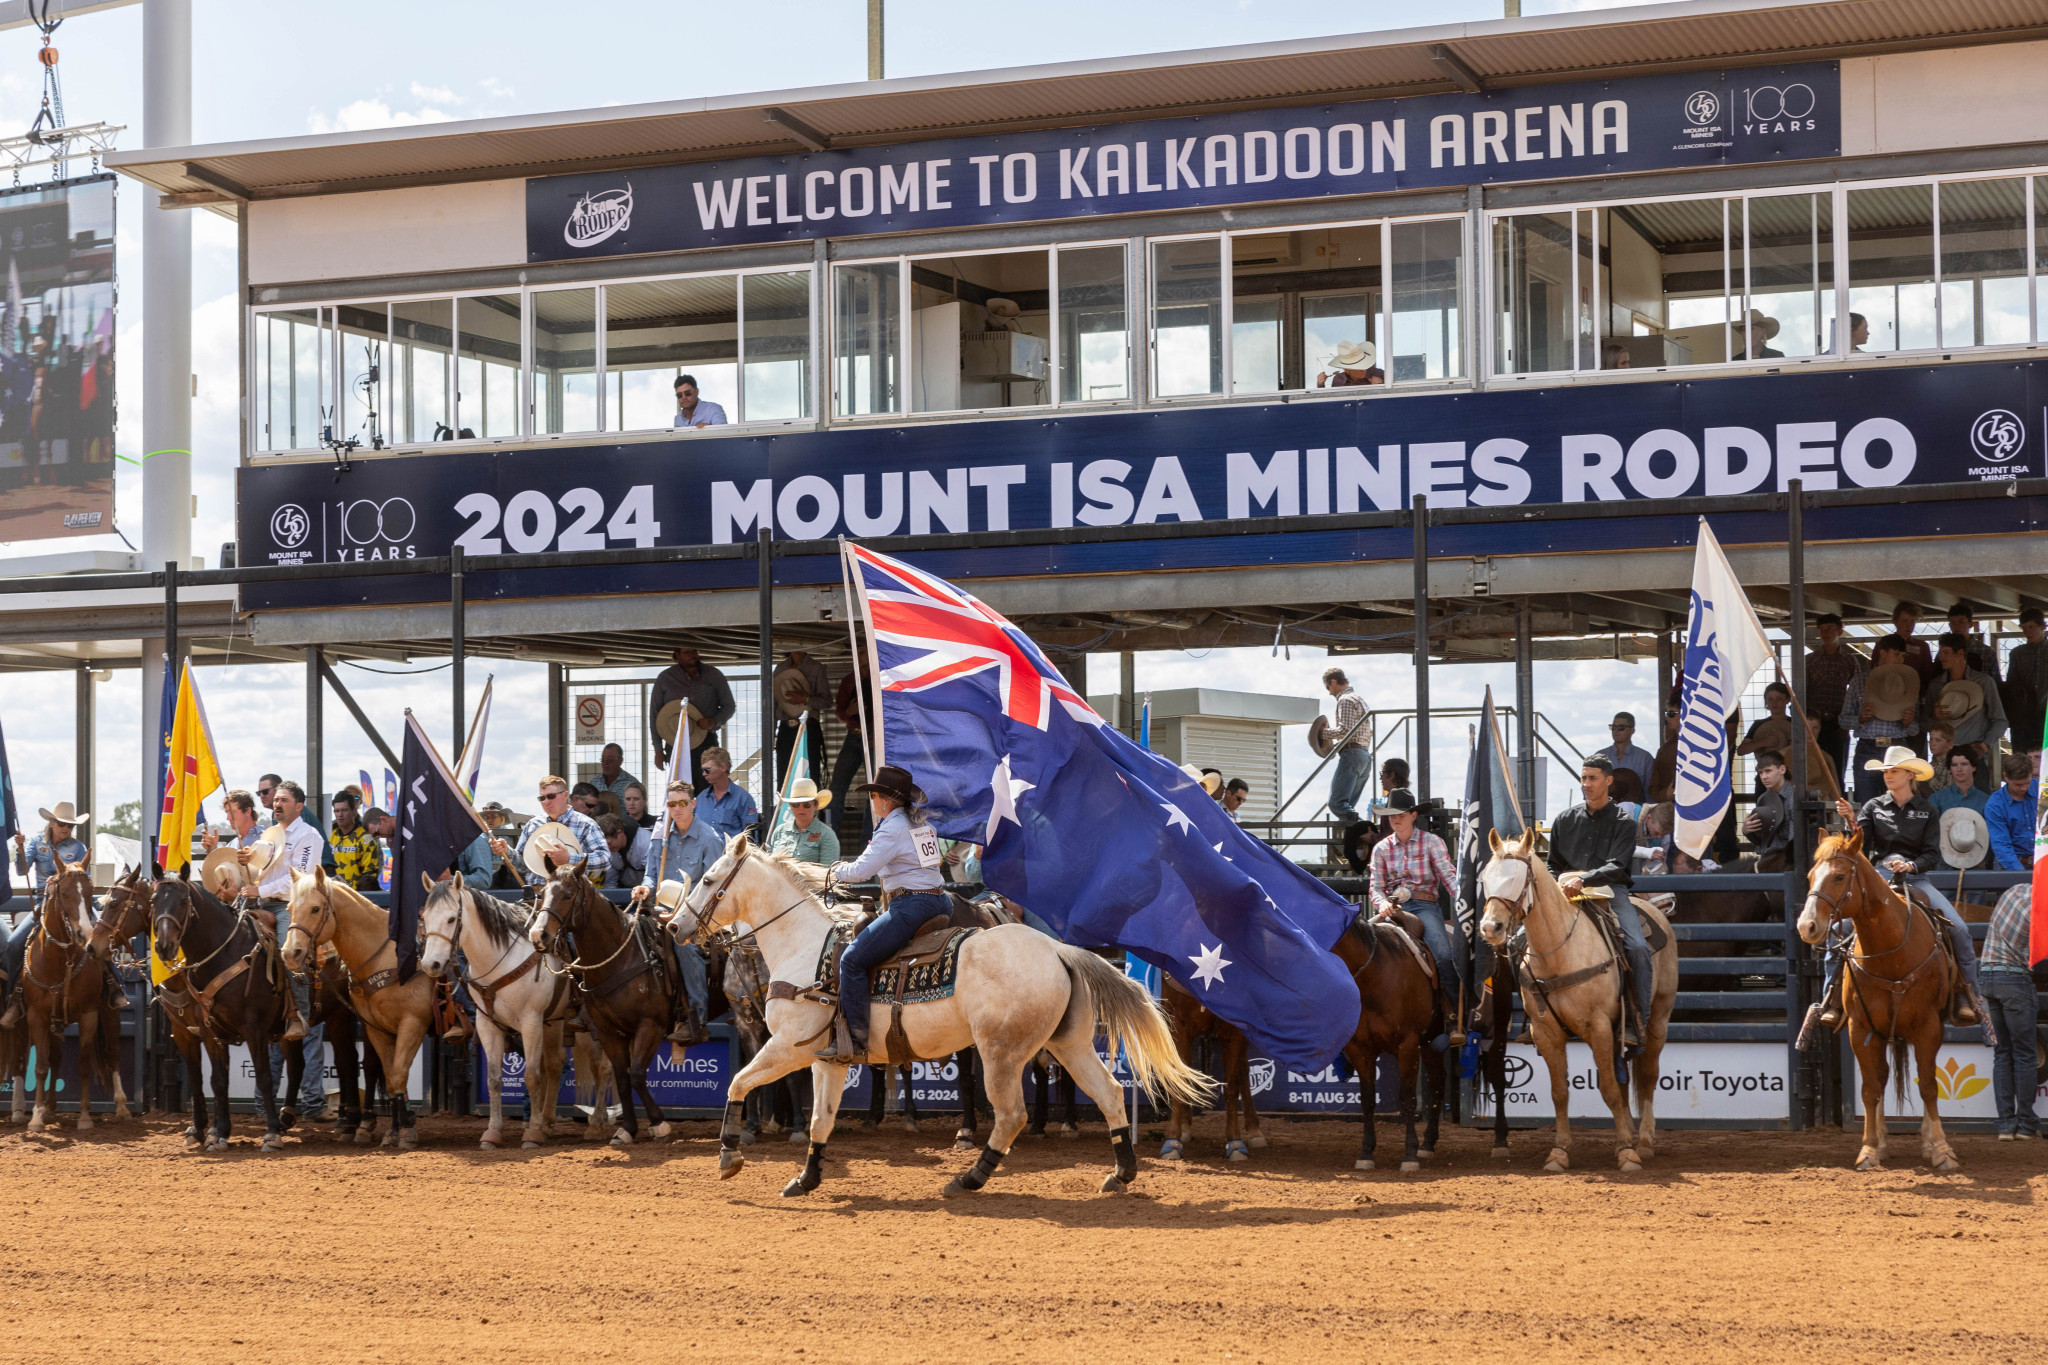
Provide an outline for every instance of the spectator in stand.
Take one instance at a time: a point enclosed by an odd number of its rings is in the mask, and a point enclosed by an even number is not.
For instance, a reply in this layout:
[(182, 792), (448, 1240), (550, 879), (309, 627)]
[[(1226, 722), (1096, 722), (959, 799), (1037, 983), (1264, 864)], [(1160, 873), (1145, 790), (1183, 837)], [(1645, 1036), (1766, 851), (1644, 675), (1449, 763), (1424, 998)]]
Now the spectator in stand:
[(600, 794), (598, 787), (591, 782), (577, 782), (570, 791), (571, 807), (594, 820), (601, 814), (598, 798)]
[(378, 890), (382, 860), (382, 850), (376, 837), (361, 823), (359, 816), (361, 797), (359, 788), (350, 784), (334, 795), (331, 802), (332, 826), (327, 836), (328, 850), (332, 857), (336, 876), (358, 892)]
[(598, 824), (610, 854), (609, 870), (602, 885), (614, 888), (628, 888), (640, 885), (644, 877), (651, 838), (649, 832), (617, 815), (607, 814), (598, 817)]
[(1978, 757), (1973, 749), (1957, 748), (1948, 755), (1949, 783), (1929, 795), (1929, 803), (1938, 815), (1959, 806), (1970, 808), (1984, 815), (1989, 798), (1976, 784)]
[(1743, 822), (1744, 833), (1748, 836), (1760, 861), (1773, 855), (1787, 855), (1791, 849), (1796, 811), (1788, 781), (1788, 768), (1783, 754), (1775, 750), (1764, 750), (1757, 753), (1755, 763), (1758, 778), (1762, 788), (1750, 813)]
[(704, 749), (701, 758), (707, 785), (696, 801), (696, 818), (723, 841), (756, 824), (759, 817), (754, 799), (746, 790), (732, 783), (730, 778), (731, 758), (725, 749), (715, 746)]
[[(1940, 636), (1937, 660), (1939, 670), (1923, 691), (1923, 713), (1931, 720), (1947, 720), (1953, 725), (1956, 749), (1970, 749), (1978, 754), (1976, 780), (1987, 795), (1993, 784), (1982, 755), (1996, 753), (2007, 724), (1996, 678), (1969, 666), (1970, 636), (1951, 633)], [(1974, 684), (1974, 694), (1957, 684)], [(1959, 697), (1971, 703), (1966, 707), (1960, 704)]]
[(1250, 789), (1247, 780), (1240, 778), (1231, 778), (1226, 785), (1221, 802), (1225, 811), (1234, 822), (1241, 822), (1240, 809), (1248, 798)]
[(1611, 744), (1595, 751), (1595, 755), (1609, 758), (1611, 767), (1616, 771), (1625, 769), (1634, 773), (1647, 793), (1652, 775), (1654, 755), (1632, 742), (1636, 727), (1635, 717), (1631, 712), (1617, 712), (1610, 725)]
[(2030, 948), (2031, 886), (2023, 882), (2007, 889), (1994, 909), (1983, 944), (1980, 969), (1982, 990), (1998, 1035), (1993, 1064), (1993, 1086), (1999, 1141), (2034, 1139), (2040, 1132), (2036, 1114), (2038, 998), (2032, 977)]
[(1987, 652), (1979, 635), (1973, 606), (1966, 601), (1958, 601), (1948, 609), (1948, 633), (1965, 636), (1969, 641), (1967, 652), (1969, 669), (1984, 673), (1996, 679), (1998, 675), (1996, 655)]
[(846, 796), (864, 764), (875, 711), (875, 703), (867, 655), (861, 652), (856, 658), (856, 666), (843, 676), (837, 690), (835, 711), (845, 729), (845, 736), (833, 767), (830, 787), (834, 800), (842, 812), (847, 811)]
[(1652, 803), (1667, 803), (1674, 800), (1677, 737), (1682, 713), (1678, 697), (1678, 690), (1674, 688), (1663, 709), (1663, 728), (1660, 746), (1653, 760), (1650, 779), (1647, 785), (1646, 800)]
[(1668, 801), (1645, 805), (1638, 821), (1638, 847), (1636, 851), (1636, 865), (1641, 875), (1660, 875), (1668, 872), (1667, 862), (1670, 851), (1670, 840), (1675, 824), (1675, 806)]
[(639, 785), (639, 778), (622, 768), (623, 747), (616, 743), (607, 743), (601, 752), (600, 772), (592, 784), (601, 793), (620, 793), (629, 785)]
[(1372, 728), (1364, 700), (1352, 688), (1343, 669), (1330, 667), (1321, 675), (1325, 689), (1337, 702), (1331, 730), (1339, 747), (1327, 804), (1332, 816), (1348, 826), (1359, 821), (1358, 802), (1371, 771)]
[[(1756, 755), (1768, 750), (1776, 750), (1781, 754), (1791, 747), (1793, 728), (1788, 714), (1792, 696), (1791, 688), (1783, 682), (1773, 681), (1765, 687), (1763, 695), (1767, 714), (1751, 724), (1734, 752), (1740, 755)], [(1760, 774), (1755, 790), (1762, 791)]]
[(2002, 770), (2003, 786), (1989, 797), (1983, 810), (1990, 832), (1991, 846), (1999, 871), (2028, 871), (2032, 868), (2039, 792), (2038, 771), (2041, 754), (2038, 750), (2031, 755), (2010, 754), (2005, 757)]
[(693, 785), (701, 789), (703, 784), (702, 753), (718, 743), (718, 731), (737, 711), (727, 680), (719, 669), (702, 661), (695, 647), (683, 646), (672, 652), (673, 665), (658, 675), (648, 695), (648, 725), (654, 740), (656, 765), (666, 769), (675, 735), (661, 736), (657, 722), (668, 703), (678, 699), (695, 708), (704, 719), (690, 734)]
[(1929, 760), (1935, 775), (1921, 786), (1922, 793), (1931, 799), (1933, 794), (1948, 787), (1952, 779), (1949, 758), (1955, 750), (1953, 725), (1941, 720), (1928, 728)]
[[(1882, 779), (1868, 765), (1870, 761), (1883, 759), (1886, 750), (1894, 745), (1913, 748), (1922, 732), (1916, 716), (1917, 706), (1908, 704), (1899, 709), (1895, 719), (1877, 716), (1877, 702), (1865, 696), (1871, 672), (1858, 675), (1848, 687), (1838, 719), (1843, 728), (1857, 733), (1852, 763), (1854, 798), (1858, 806), (1883, 792)], [(1910, 648), (1904, 638), (1895, 634), (1879, 638), (1873, 646), (1872, 672), (1884, 666), (1906, 664)]]
[(1913, 602), (1902, 601), (1895, 606), (1892, 621), (1894, 632), (1903, 643), (1903, 660), (1919, 674), (1923, 686), (1932, 679), (1938, 668), (1928, 642), (1913, 635), (1921, 612)]
[(1807, 715), (1819, 721), (1818, 743), (1823, 751), (1833, 757), (1838, 774), (1848, 760), (1848, 736), (1839, 719), (1848, 685), (1869, 668), (1866, 659), (1842, 643), (1844, 625), (1839, 615), (1830, 612), (1817, 618), (1816, 629), (1821, 645), (1806, 656), (1806, 695), (1802, 704)]
[(639, 781), (627, 785), (620, 794), (626, 820), (642, 829), (650, 829), (659, 821), (647, 808), (646, 788)]
[(2029, 607), (2020, 614), (2020, 626), (2026, 642), (2015, 647), (2005, 661), (2005, 705), (2011, 725), (2012, 745), (2016, 752), (2038, 752), (2043, 742), (2044, 725), (2048, 725), (2048, 629), (2041, 609)]

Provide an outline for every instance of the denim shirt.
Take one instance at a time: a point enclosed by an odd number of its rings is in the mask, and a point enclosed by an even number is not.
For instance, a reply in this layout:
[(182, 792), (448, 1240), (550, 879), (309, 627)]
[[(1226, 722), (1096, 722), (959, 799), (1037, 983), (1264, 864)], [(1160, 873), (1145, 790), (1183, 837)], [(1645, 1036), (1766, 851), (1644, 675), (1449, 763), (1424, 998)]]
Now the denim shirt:
[(692, 887), (700, 881), (706, 871), (724, 852), (725, 840), (709, 826), (700, 812), (686, 831), (669, 831), (661, 848), (654, 847), (650, 837), (644, 874), (640, 884), (652, 888), (657, 885), (657, 880), (681, 882), (686, 875)]
[(31, 837), (26, 844), (24, 855), (30, 869), (32, 886), (41, 887), (58, 874), (57, 863), (75, 864), (87, 859), (86, 844), (74, 837), (52, 846), (46, 830)]

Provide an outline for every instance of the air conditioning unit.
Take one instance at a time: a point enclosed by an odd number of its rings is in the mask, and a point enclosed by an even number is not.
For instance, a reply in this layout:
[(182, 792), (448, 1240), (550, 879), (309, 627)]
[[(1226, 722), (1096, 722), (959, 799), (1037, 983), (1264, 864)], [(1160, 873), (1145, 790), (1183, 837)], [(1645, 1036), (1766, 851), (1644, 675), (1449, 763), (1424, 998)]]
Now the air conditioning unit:
[(1049, 373), (1047, 341), (1025, 332), (1005, 331), (1001, 332), (970, 332), (962, 335), (962, 374), (966, 379), (999, 382), (1045, 382)]

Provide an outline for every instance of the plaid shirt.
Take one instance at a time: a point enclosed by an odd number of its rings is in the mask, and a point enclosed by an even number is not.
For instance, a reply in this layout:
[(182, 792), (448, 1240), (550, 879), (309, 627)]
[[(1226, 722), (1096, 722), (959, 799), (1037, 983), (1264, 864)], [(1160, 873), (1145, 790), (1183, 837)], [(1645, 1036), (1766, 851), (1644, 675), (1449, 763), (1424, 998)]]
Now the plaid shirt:
[(1408, 886), (1414, 899), (1434, 903), (1440, 888), (1456, 894), (1457, 876), (1443, 839), (1433, 833), (1417, 830), (1406, 842), (1391, 836), (1380, 840), (1374, 847), (1370, 862), (1369, 895), (1375, 910), (1384, 911), (1396, 907), (1391, 894), (1396, 887)]
[(2024, 882), (2007, 889), (1994, 909), (1979, 956), (1981, 970), (2029, 971), (2030, 898), (2031, 886)]
[(1868, 671), (1857, 674), (1848, 685), (1839, 714), (1838, 723), (1842, 729), (1855, 731), (1860, 739), (1875, 743), (1910, 737), (1921, 733), (1920, 714), (1925, 708), (1914, 702), (1915, 716), (1911, 725), (1873, 716), (1868, 722), (1860, 720)]
[[(1336, 698), (1336, 708), (1333, 730), (1334, 736), (1342, 741), (1340, 748), (1371, 749), (1373, 740), (1371, 723), (1359, 724), (1366, 716), (1366, 705), (1354, 690), (1348, 688)], [(1360, 727), (1347, 741), (1342, 739), (1354, 726)]]
[[(610, 868), (610, 850), (597, 823), (579, 811), (570, 808), (565, 810), (558, 821), (577, 834), (584, 860), (582, 865), (586, 877), (601, 887)], [(530, 818), (522, 828), (515, 847), (514, 863), (519, 874), (528, 886), (542, 886), (546, 879), (535, 875), (525, 865), (524, 852), (533, 834), (551, 820), (545, 813)]]
[(1817, 649), (1809, 652), (1805, 660), (1807, 693), (1803, 706), (1807, 714), (1824, 719), (1840, 716), (1849, 684), (1868, 672), (1868, 661), (1845, 645), (1840, 644), (1833, 655)]

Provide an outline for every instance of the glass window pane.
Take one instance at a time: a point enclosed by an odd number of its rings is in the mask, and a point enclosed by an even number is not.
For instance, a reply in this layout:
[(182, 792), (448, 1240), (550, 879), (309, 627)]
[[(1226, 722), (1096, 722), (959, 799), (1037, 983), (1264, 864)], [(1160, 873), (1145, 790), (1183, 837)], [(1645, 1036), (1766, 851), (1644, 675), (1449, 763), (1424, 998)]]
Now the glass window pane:
[[(1584, 368), (1651, 369), (1722, 362), (1729, 357), (1729, 238), (1740, 247), (1741, 202), (1706, 199), (1615, 206), (1576, 216), (1579, 226), (1581, 360)], [(1594, 269), (1589, 234), (1597, 229), (1600, 265)], [(1599, 345), (1595, 355), (1590, 319), (1598, 323)], [(1733, 211), (1730, 219), (1724, 237), (1724, 211)], [(1561, 227), (1569, 216), (1552, 215)], [(1733, 289), (1740, 290), (1740, 273), (1735, 274)]]
[[(1852, 344), (1860, 351), (1882, 352), (1936, 347), (1933, 245), (1933, 198), (1931, 185), (1907, 185), (1846, 192)], [(1867, 340), (1856, 342), (1855, 337), (1867, 334)]]
[(1942, 309), (1942, 346), (1949, 349), (1996, 344), (2023, 343), (2030, 339), (2025, 298), (2026, 181), (2022, 178), (1948, 182), (1940, 186)]
[(1754, 358), (1806, 357), (1831, 353), (1835, 308), (1832, 284), (1833, 233), (1831, 196), (1824, 194), (1755, 197), (1747, 200), (1750, 293), (1746, 310), (1736, 310), (1750, 325), (1734, 345)]
[(744, 321), (744, 414), (735, 414), (737, 420), (752, 421), (800, 419), (810, 417), (810, 275), (808, 271), (744, 276), (741, 280)]
[(319, 447), (321, 309), (273, 311), (257, 315), (259, 425), (257, 449), (284, 452)]
[(521, 434), (516, 384), (521, 362), (522, 303), (518, 294), (460, 298), (457, 302), (459, 356), (456, 423), (464, 439), (506, 439)]
[(327, 404), (325, 390), (326, 369), (323, 363), (322, 347), (324, 329), (320, 324), (325, 310), (306, 310), (304, 323), (294, 319), (291, 350), (293, 412), (292, 428), (295, 448), (318, 447)]
[(396, 388), (390, 406), (396, 443), (417, 443), (454, 439), (452, 416), (452, 384), (453, 301), (437, 299), (394, 303), (392, 307), (393, 335), (391, 361)]
[(1155, 393), (1161, 396), (1222, 393), (1222, 338), (1221, 249), (1220, 239), (1158, 243), (1153, 248), (1152, 299), (1155, 358)]
[(834, 270), (834, 321), (833, 380), (835, 412), (842, 416), (900, 411), (900, 265), (895, 261), (836, 266)]
[[(1315, 374), (1315, 387), (1344, 386), (1360, 382), (1376, 384), (1384, 382), (1384, 366), (1378, 353), (1379, 296), (1377, 290), (1308, 295), (1300, 301), (1302, 347), (1306, 372)], [(1372, 355), (1349, 367), (1340, 364), (1340, 353), (1361, 344), (1372, 349)], [(1350, 377), (1349, 370), (1357, 370), (1366, 377), (1362, 380)]]
[[(605, 294), (605, 364), (607, 379), (607, 429), (621, 431), (725, 424), (738, 412), (738, 278), (730, 275), (661, 280), (607, 287)], [(698, 392), (698, 406), (685, 421), (674, 390), (679, 378), (693, 379)]]
[(1252, 298), (1240, 296), (1234, 299), (1233, 315), (1232, 392), (1237, 393), (1264, 393), (1278, 391), (1282, 386), (1281, 321), (1282, 299), (1272, 296)]
[(1464, 271), (1462, 223), (1447, 221), (1392, 224), (1392, 296), (1391, 377), (1394, 382), (1445, 380), (1463, 376), (1461, 303)]
[(1495, 221), (1494, 242), (1497, 287), (1496, 366), (1500, 373), (1516, 374), (1571, 370), (1572, 366), (1573, 213), (1510, 216)]
[(1130, 392), (1125, 250), (1121, 245), (1061, 250), (1058, 263), (1061, 373), (1060, 402), (1127, 401)]
[(1042, 250), (918, 260), (911, 263), (911, 409), (920, 412), (989, 409), (1041, 404), (1050, 401), (1048, 253)]
[(384, 415), (386, 376), (383, 364), (388, 324), (388, 305), (381, 303), (339, 305), (335, 311), (339, 335), (341, 387), (335, 428), (338, 440), (355, 440), (370, 450), (382, 448), (388, 441), (388, 429)]
[(537, 432), (548, 434), (590, 432), (598, 429), (596, 370), (596, 292), (593, 288), (537, 292), (532, 296), (534, 312), (534, 400)]

